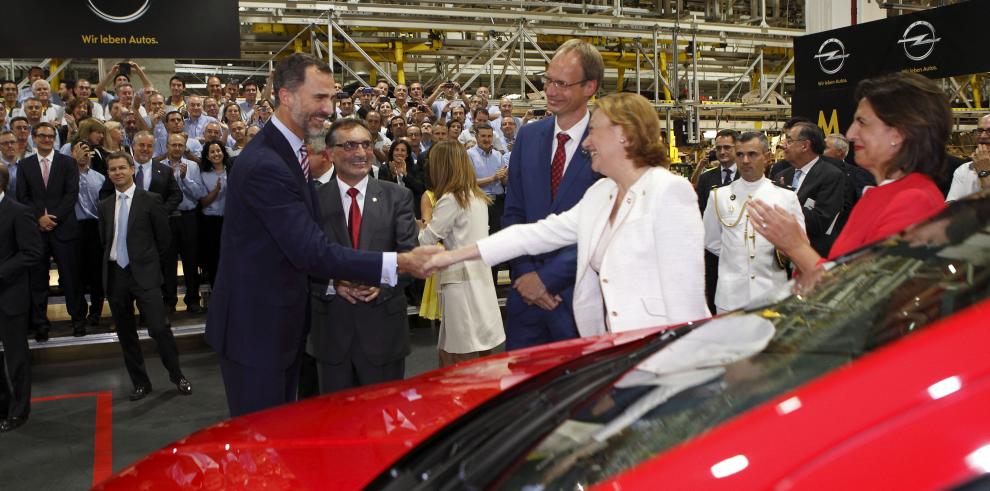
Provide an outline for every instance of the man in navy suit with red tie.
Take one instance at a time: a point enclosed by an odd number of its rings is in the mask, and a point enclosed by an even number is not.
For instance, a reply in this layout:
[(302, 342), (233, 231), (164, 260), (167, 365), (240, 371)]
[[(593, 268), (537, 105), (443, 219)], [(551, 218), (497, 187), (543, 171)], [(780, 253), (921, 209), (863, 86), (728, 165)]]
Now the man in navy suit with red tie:
[[(590, 118), (587, 103), (601, 86), (603, 75), (603, 62), (600, 54), (591, 44), (573, 38), (558, 48), (543, 77), (548, 109), (555, 117), (523, 126), (519, 129), (510, 159), (508, 184), (502, 227), (539, 221), (552, 213), (561, 213), (573, 207), (600, 176), (591, 169), (589, 157), (580, 149)], [(577, 332), (571, 305), (576, 272), (577, 253), (575, 245), (538, 256), (523, 256), (510, 262), (513, 287), (507, 300), (507, 349), (517, 349), (577, 337)]]
[(280, 61), (273, 76), (273, 92), (280, 103), (272, 118), (238, 156), (237, 164), (230, 173), (219, 265), (206, 328), (207, 342), (218, 352), (230, 414), (236, 416), (296, 400), (300, 360), (308, 330), (308, 277), (315, 277), (394, 286), (400, 272), (407, 272), (422, 278), (430, 273), (422, 267), (441, 247), (421, 247), (406, 253), (362, 251), (330, 243), (316, 221), (318, 205), (307, 180), (311, 177), (303, 139), (322, 133), (324, 122), (335, 112), (332, 68), (320, 60), (304, 54), (294, 54)]

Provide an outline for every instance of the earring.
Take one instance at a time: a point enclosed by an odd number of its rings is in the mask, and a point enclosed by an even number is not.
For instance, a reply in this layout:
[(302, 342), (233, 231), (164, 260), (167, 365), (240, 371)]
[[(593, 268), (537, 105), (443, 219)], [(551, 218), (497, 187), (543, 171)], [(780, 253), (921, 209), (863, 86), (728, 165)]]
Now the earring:
[(623, 139), (618, 140), (623, 144), (627, 142), (625, 141), (627, 140)]
[(890, 146), (894, 147), (895, 145), (896, 147), (896, 142), (890, 142)]

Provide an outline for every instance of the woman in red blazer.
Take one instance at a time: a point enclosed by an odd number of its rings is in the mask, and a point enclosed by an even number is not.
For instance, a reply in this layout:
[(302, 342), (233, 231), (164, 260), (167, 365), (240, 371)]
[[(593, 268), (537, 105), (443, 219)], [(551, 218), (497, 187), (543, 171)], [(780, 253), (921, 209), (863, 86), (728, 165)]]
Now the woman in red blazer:
[[(945, 146), (951, 130), (952, 118), (945, 94), (933, 81), (913, 73), (893, 73), (861, 81), (855, 92), (858, 105), (853, 122), (846, 135), (854, 147), (856, 163), (874, 175), (878, 186), (867, 189), (851, 212), (849, 219), (830, 250), (830, 260), (869, 244), (876, 242), (934, 215), (945, 208), (944, 197), (932, 179), (941, 170), (945, 156)], [(813, 249), (795, 220), (783, 210), (758, 201), (750, 203), (751, 218), (759, 232), (790, 258), (800, 271), (811, 271), (824, 261)]]

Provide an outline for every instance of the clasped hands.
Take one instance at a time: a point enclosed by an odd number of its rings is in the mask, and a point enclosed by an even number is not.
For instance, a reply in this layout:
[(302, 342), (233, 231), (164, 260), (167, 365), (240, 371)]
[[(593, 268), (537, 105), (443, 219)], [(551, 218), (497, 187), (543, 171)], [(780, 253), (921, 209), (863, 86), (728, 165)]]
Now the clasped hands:
[(370, 302), (377, 298), (380, 292), (380, 288), (366, 285), (361, 285), (347, 281), (334, 281), (334, 287), (337, 295), (343, 298), (351, 304), (356, 304), (360, 301), (365, 303)]

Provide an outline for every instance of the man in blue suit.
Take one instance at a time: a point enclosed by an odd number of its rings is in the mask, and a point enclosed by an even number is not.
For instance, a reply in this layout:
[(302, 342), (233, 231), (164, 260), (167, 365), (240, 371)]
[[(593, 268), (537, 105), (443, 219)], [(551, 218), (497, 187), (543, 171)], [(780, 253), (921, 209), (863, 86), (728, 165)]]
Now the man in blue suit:
[[(588, 155), (579, 149), (586, 135), (590, 114), (586, 104), (601, 86), (603, 75), (603, 58), (591, 44), (573, 38), (559, 47), (548, 66), (543, 79), (548, 109), (555, 117), (523, 126), (519, 129), (510, 159), (508, 184), (502, 228), (519, 223), (533, 223), (553, 213), (561, 213), (573, 207), (600, 175), (592, 170)], [(577, 337), (577, 331), (572, 310), (572, 299), (576, 270), (576, 245), (547, 254), (521, 257), (510, 262), (513, 286), (507, 301), (507, 349), (517, 349)]]
[(296, 400), (300, 359), (308, 330), (308, 276), (394, 286), (399, 273), (409, 273), (422, 278), (428, 275), (422, 264), (442, 247), (421, 247), (407, 253), (360, 251), (330, 243), (316, 222), (316, 198), (307, 180), (309, 167), (303, 138), (320, 134), (328, 117), (334, 113), (334, 82), (330, 66), (308, 55), (294, 54), (282, 60), (275, 70), (273, 88), (280, 104), (271, 120), (240, 154), (229, 178), (218, 271), (207, 322), (206, 337), (209, 344), (218, 352), (230, 414), (236, 416)]

